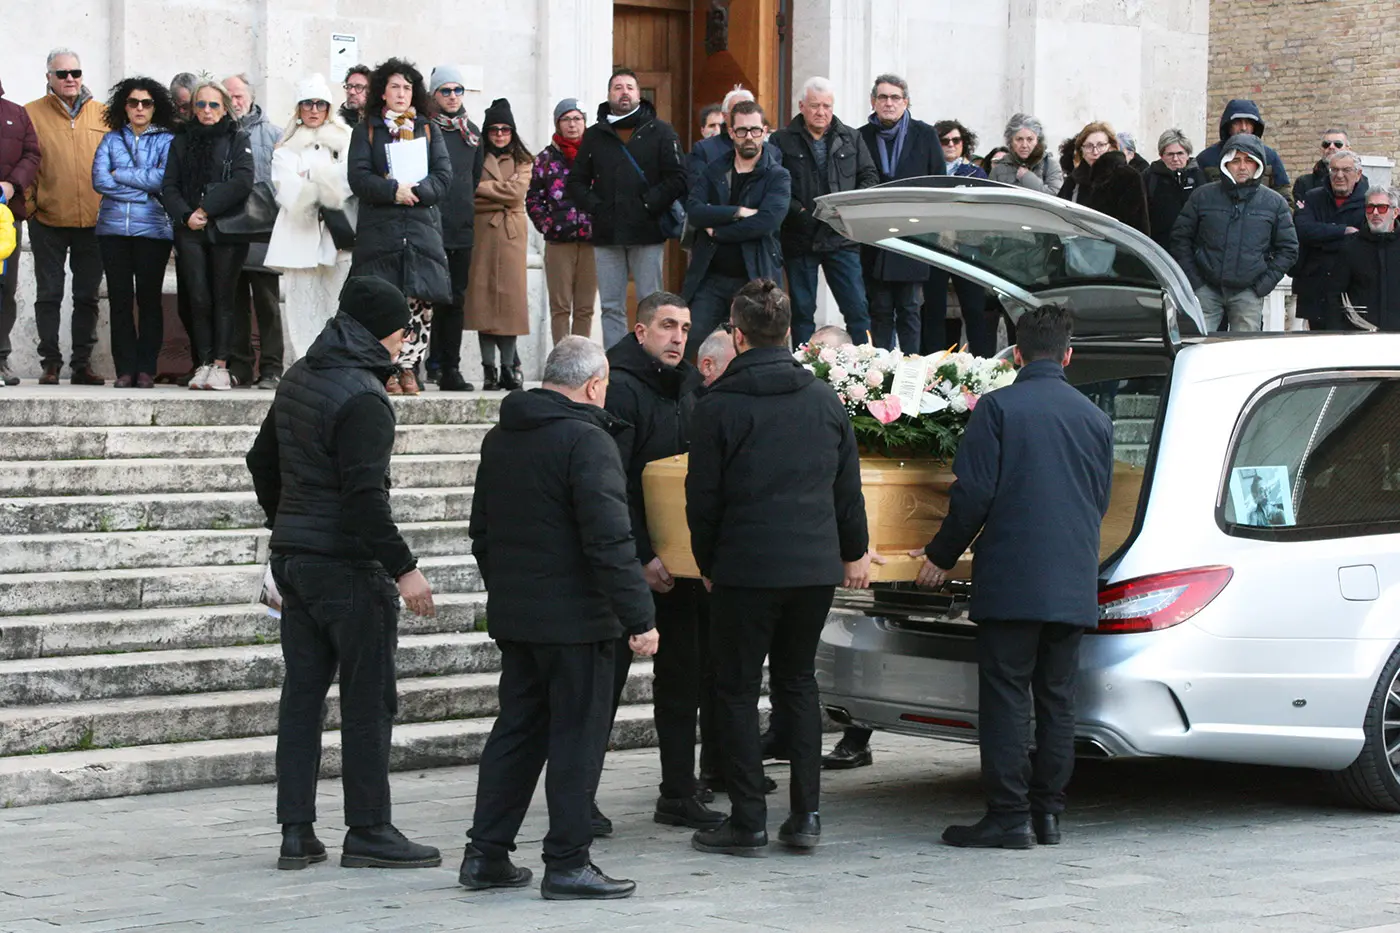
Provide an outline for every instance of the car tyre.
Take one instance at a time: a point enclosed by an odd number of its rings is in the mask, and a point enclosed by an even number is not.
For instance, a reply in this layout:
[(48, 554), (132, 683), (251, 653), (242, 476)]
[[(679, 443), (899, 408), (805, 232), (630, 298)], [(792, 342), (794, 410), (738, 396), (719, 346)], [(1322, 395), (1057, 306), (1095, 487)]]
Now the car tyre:
[(1400, 812), (1400, 647), (1390, 658), (1378, 680), (1366, 713), (1364, 725), (1365, 743), (1356, 760), (1346, 769), (1328, 774), (1329, 783), (1345, 798), (1362, 807), (1387, 812)]

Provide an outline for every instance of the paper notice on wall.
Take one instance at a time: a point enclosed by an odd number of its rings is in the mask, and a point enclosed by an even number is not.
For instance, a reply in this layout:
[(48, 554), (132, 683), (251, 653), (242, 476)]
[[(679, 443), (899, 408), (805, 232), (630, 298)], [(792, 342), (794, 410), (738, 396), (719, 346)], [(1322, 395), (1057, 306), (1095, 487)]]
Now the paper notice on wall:
[(927, 361), (924, 357), (908, 357), (901, 360), (895, 368), (891, 390), (891, 394), (899, 398), (902, 414), (912, 417), (918, 416), (925, 385)]
[(394, 142), (385, 146), (390, 178), (401, 184), (416, 184), (428, 176), (428, 142), (426, 137), (418, 137), (413, 139)]
[(340, 34), (332, 34), (330, 38), (329, 55), (330, 66), (328, 77), (333, 84), (341, 82), (349, 69), (360, 62), (358, 48), (358, 41), (356, 35)]

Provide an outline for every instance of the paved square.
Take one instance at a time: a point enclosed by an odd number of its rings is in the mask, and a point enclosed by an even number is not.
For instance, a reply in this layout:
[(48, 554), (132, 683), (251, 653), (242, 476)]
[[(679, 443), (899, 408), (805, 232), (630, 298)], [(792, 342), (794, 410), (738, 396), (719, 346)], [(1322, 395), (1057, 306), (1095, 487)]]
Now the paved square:
[[(639, 881), (638, 894), (630, 900), (595, 903), (545, 903), (534, 888), (505, 892), (466, 893), (455, 881), (475, 788), (475, 767), (394, 775), (396, 823), (411, 836), (444, 849), (442, 869), (409, 871), (340, 870), (339, 782), (323, 782), (321, 837), (331, 848), (330, 862), (297, 873), (274, 870), (279, 829), (272, 821), (273, 791), (269, 786), (240, 787), (0, 811), (0, 932), (44, 931), (375, 931), (680, 930), (831, 931), (1129, 931), (1152, 930), (1400, 933), (1400, 823), (1397, 817), (1342, 808), (1305, 772), (1169, 761), (1080, 763), (1064, 845), (1025, 852), (958, 851), (936, 841), (945, 823), (975, 819), (980, 809), (976, 750), (968, 747), (876, 735), (874, 767), (824, 777), (824, 844), (811, 856), (790, 855), (778, 846), (763, 860), (701, 855), (689, 848), (689, 833), (650, 821), (658, 770), (654, 749), (610, 754), (599, 800), (618, 832), (594, 847), (594, 859), (606, 872)], [(524, 828), (518, 860), (540, 874), (539, 845), (545, 826), (542, 788)], [(769, 799), (772, 837), (782, 817), (785, 787)], [(785, 768), (769, 769), (785, 785)]]

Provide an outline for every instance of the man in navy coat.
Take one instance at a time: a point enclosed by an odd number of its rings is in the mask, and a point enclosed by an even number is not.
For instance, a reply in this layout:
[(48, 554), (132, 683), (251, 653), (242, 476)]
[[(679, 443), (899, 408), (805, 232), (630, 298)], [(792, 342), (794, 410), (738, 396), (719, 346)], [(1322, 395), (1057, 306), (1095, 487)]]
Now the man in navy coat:
[[(927, 558), (919, 574), (920, 585), (937, 586), (976, 538), (970, 616), (977, 625), (981, 767), (989, 812), (974, 826), (949, 826), (942, 839), (953, 846), (1019, 848), (1060, 842), (1059, 820), (1074, 762), (1075, 688), (1081, 635), (1097, 625), (1100, 526), (1109, 504), (1114, 455), (1112, 423), (1107, 415), (1068, 382), (1063, 369), (1071, 360), (1072, 314), (1065, 308), (1047, 307), (1026, 312), (1017, 322), (1016, 362), (1021, 368), (1014, 384), (983, 396), (970, 419), (956, 458), (948, 516), (926, 549), (909, 553)], [(1027, 754), (1033, 690), (1035, 721), (1035, 755)]]

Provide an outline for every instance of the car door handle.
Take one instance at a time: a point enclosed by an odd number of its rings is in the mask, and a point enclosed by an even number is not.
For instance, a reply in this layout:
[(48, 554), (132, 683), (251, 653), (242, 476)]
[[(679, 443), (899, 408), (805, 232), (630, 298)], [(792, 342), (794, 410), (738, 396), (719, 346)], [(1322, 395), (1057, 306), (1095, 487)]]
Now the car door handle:
[(1373, 565), (1354, 565), (1338, 568), (1338, 578), (1341, 594), (1346, 601), (1376, 601), (1379, 597), (1379, 584), (1376, 570)]

